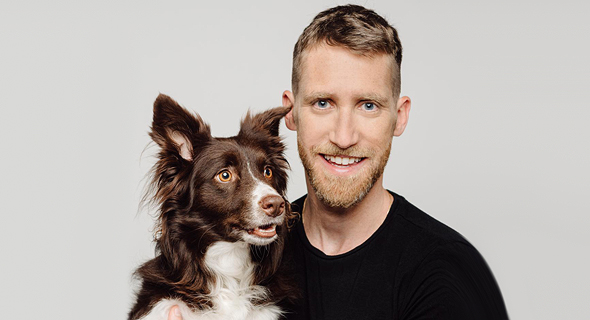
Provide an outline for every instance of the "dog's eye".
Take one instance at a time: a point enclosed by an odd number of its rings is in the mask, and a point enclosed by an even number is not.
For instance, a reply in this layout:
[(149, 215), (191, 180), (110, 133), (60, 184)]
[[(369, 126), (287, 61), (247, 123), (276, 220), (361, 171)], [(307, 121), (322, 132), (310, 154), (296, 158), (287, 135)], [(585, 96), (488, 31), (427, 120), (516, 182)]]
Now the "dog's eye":
[(264, 170), (264, 176), (268, 179), (270, 179), (272, 176), (272, 170), (268, 167), (267, 166)]
[(232, 176), (231, 172), (228, 170), (222, 170), (217, 176), (218, 180), (222, 182), (228, 182), (231, 180)]

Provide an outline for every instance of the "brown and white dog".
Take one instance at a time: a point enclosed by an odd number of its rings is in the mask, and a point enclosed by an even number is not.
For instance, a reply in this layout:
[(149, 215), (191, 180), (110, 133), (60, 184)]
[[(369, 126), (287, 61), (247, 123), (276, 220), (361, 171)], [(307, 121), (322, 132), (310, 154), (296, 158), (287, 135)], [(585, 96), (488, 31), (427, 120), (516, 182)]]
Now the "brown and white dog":
[(198, 115), (192, 115), (169, 97), (161, 94), (154, 103), (154, 113), (150, 136), (160, 148), (158, 160), (153, 169), (153, 202), (159, 206), (158, 235), (156, 242), (156, 257), (142, 265), (135, 273), (142, 283), (136, 301), (127, 319), (155, 320), (167, 319), (170, 307), (179, 305), (184, 320), (201, 319), (277, 319), (283, 314), (277, 304), (289, 296), (292, 290), (280, 269), (289, 205), (285, 200), (288, 164), (283, 154), (284, 147), (278, 134), (280, 121), (289, 109), (277, 108), (252, 116), (248, 113), (237, 136), (226, 138), (211, 137), (210, 128)]

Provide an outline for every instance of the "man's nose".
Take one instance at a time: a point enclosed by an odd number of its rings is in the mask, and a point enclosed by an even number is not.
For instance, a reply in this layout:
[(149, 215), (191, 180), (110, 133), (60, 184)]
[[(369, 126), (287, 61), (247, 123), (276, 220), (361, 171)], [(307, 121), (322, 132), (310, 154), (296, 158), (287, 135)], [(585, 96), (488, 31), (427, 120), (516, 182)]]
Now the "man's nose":
[(332, 143), (333, 143), (342, 149), (348, 148), (354, 145), (358, 142), (359, 134), (355, 123), (354, 114), (354, 110), (343, 108), (338, 110), (336, 114), (336, 119), (334, 123), (329, 137)]

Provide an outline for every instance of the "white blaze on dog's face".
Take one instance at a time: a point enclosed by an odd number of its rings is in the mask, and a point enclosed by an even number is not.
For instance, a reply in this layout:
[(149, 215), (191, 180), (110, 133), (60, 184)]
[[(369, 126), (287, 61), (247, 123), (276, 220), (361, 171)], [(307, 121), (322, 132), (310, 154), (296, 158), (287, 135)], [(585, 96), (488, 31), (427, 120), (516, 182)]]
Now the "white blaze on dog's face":
[[(273, 241), (277, 238), (276, 227), (282, 224), (285, 217), (285, 204), (283, 199), (279, 193), (272, 187), (268, 183), (256, 178), (248, 163), (248, 173), (253, 177), (255, 184), (251, 194), (250, 213), (247, 214), (252, 218), (253, 227), (242, 234), (243, 240), (249, 243), (257, 245), (265, 245)], [(272, 172), (265, 168), (265, 173)]]

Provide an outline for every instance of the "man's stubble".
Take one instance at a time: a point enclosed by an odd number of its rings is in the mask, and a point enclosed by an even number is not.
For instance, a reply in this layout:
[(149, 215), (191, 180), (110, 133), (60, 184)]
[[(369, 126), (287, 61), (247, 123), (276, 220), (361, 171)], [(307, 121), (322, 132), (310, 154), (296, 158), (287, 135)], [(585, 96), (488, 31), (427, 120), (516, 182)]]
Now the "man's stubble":
[[(342, 149), (330, 143), (326, 143), (322, 145), (312, 147), (307, 153), (298, 136), (298, 151), (308, 178), (311, 185), (318, 199), (326, 205), (330, 207), (347, 209), (361, 202), (374, 186), (378, 179), (382, 176), (389, 157), (392, 141), (390, 140), (386, 148), (379, 150), (354, 146), (346, 149)], [(315, 167), (312, 158), (319, 154), (342, 155), (354, 157), (367, 157), (370, 161), (369, 165), (363, 168), (356, 174), (349, 176), (339, 176), (331, 175)]]

